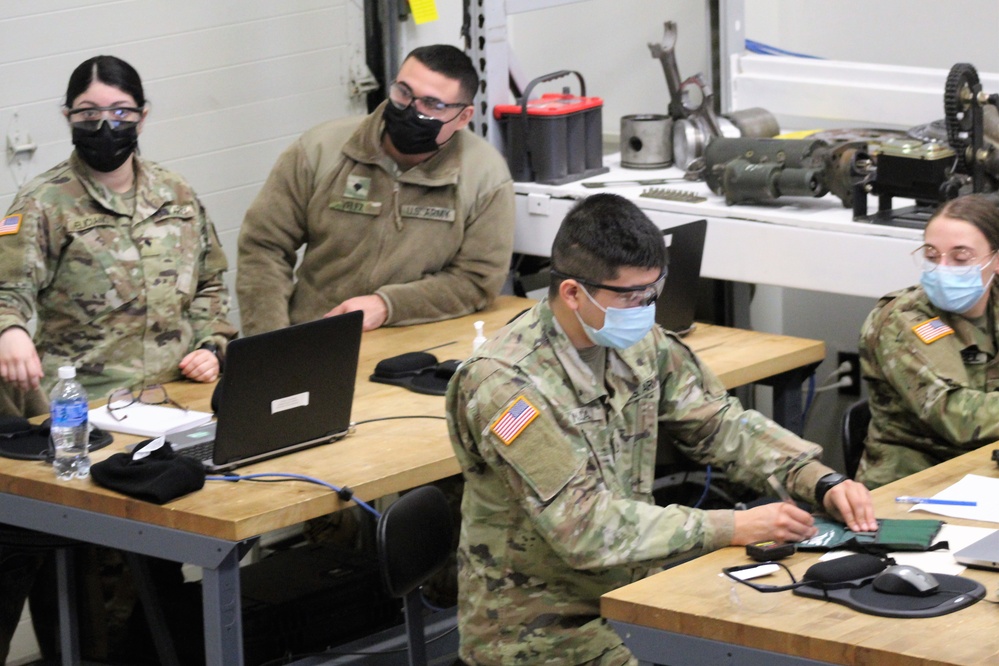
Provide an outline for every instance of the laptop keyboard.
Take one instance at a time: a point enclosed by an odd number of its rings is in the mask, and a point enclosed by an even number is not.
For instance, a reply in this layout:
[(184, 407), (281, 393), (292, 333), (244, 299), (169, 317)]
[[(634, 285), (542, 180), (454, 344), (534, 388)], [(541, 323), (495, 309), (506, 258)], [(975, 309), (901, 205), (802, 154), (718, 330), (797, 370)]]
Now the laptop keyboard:
[(183, 448), (178, 452), (184, 456), (189, 457), (202, 462), (211, 462), (213, 458), (214, 441), (206, 441)]

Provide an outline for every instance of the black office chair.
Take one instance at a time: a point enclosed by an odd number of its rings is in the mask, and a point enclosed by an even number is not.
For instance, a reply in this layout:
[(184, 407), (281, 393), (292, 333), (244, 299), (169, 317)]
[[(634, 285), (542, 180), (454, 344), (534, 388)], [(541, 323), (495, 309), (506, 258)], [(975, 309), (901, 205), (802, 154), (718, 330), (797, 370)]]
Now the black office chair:
[(863, 452), (871, 416), (868, 400), (864, 399), (851, 405), (844, 414), (842, 426), (842, 439), (845, 470), (848, 477), (855, 478)]
[(451, 517), (451, 510), (443, 492), (435, 486), (424, 486), (404, 494), (382, 513), (377, 525), (377, 549), (382, 578), (388, 592), (394, 597), (402, 598), (407, 635), (410, 666), (425, 666), (427, 662), (421, 587), (429, 578), (443, 567), (451, 554), (455, 527)]

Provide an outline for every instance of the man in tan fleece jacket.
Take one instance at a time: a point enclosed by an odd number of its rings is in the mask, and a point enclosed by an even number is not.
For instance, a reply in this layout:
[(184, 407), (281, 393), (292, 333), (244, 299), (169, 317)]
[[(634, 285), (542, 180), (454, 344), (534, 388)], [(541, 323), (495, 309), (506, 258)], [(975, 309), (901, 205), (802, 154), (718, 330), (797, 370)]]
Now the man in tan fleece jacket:
[[(434, 45), (415, 49), (404, 61), (384, 103), (368, 116), (328, 122), (307, 131), (281, 155), (245, 218), (238, 241), (237, 290), (244, 334), (254, 334), (349, 311), (363, 310), (365, 331), (385, 325), (407, 325), (462, 316), (489, 306), (505, 282), (512, 250), (514, 219), (513, 185), (504, 159), (490, 144), (466, 129), (474, 113), (472, 102), (479, 80), (470, 58), (453, 46)], [(304, 245), (304, 253), (296, 270), (297, 252)]]

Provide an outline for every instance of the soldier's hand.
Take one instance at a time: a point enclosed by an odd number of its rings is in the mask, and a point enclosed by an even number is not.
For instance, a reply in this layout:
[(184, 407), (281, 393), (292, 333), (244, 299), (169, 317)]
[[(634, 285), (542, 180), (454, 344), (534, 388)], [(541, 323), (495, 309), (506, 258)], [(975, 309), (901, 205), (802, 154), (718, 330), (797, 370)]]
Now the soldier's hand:
[(198, 349), (186, 355), (180, 362), (178, 366), (184, 376), (193, 381), (204, 382), (211, 382), (216, 380), (219, 376), (219, 364), (218, 359), (214, 353), (205, 349)]
[(824, 508), (830, 515), (844, 523), (854, 532), (869, 531), (874, 531), (878, 529), (870, 494), (867, 488), (862, 484), (851, 480), (847, 480), (830, 488), (823, 499)]
[(814, 536), (817, 532), (812, 516), (791, 502), (775, 502), (745, 510), (735, 512), (735, 528), (731, 545), (743, 545), (765, 540), (772, 540), (784, 542), (797, 542)]
[(25, 329), (16, 326), (4, 330), (0, 337), (0, 376), (7, 382), (21, 390), (26, 391), (38, 388), (43, 373), (39, 357), (30, 336)]
[(348, 299), (324, 315), (324, 317), (328, 317), (343, 314), (348, 312), (360, 310), (364, 312), (363, 331), (369, 331), (378, 328), (384, 324), (387, 318), (387, 306), (384, 300), (378, 295), (368, 295)]

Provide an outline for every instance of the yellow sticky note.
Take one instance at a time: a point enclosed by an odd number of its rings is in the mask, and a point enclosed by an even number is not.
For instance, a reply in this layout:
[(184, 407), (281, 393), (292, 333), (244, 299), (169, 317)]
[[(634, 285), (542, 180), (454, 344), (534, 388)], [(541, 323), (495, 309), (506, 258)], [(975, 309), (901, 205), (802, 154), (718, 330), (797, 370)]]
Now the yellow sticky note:
[(438, 14), (435, 0), (409, 0), (410, 9), (413, 15), (414, 20), (417, 25), (438, 20)]

